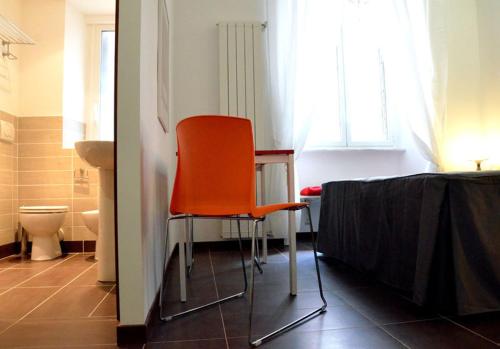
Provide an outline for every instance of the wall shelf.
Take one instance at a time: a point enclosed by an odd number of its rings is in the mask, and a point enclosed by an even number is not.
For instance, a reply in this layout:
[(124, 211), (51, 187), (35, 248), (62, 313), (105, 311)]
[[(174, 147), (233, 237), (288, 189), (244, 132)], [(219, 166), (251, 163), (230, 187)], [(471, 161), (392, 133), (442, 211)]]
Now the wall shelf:
[(36, 43), (26, 34), (21, 30), (13, 23), (1, 15), (0, 16), (0, 39), (2, 43), (2, 56), (12, 60), (17, 59), (15, 55), (10, 52), (10, 44), (30, 44), (32, 45)]

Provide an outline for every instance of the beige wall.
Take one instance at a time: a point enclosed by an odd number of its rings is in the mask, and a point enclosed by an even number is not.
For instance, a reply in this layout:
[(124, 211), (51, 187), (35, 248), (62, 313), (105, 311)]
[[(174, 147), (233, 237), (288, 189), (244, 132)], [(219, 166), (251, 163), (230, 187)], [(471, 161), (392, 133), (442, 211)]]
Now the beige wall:
[[(0, 60), (0, 102), (1, 110), (12, 115), (18, 115), (20, 106), (19, 100), (20, 92), (20, 63), (22, 60), (22, 56), (21, 47), (18, 45), (11, 45), (10, 49), (12, 53), (18, 57), (18, 60), (11, 60), (1, 57)], [(20, 27), (22, 23), (21, 11), (22, 7), (22, 2), (18, 0), (2, 0), (0, 3), (0, 13), (6, 18)]]
[[(18, 207), (25, 205), (65, 205), (70, 208), (63, 226), (66, 241), (92, 241), (97, 237), (84, 226), (81, 215), (82, 211), (97, 209), (98, 174), (96, 169), (91, 168), (80, 159), (74, 150), (62, 149), (62, 117), (28, 117), (18, 118), (6, 113), (0, 112), (0, 119), (12, 122), (16, 129), (16, 141), (12, 144), (0, 141), (0, 245), (8, 244), (15, 241), (18, 219)], [(85, 178), (79, 178), (81, 172)]]
[(63, 75), (64, 59), (64, 34), (65, 0), (22, 0), (22, 17), (21, 26), (22, 30), (32, 37), (36, 44), (32, 46), (25, 46), (21, 48), (22, 60), (20, 60), (21, 67), (20, 90), (20, 104), (18, 116), (62, 116)]
[[(10, 243), (14, 241), (14, 235), (17, 228), (17, 169), (17, 147), (15, 143), (7, 143), (0, 140), (0, 246)], [(0, 111), (0, 120), (8, 121), (16, 125), (17, 120), (14, 116)]]
[(79, 158), (75, 151), (71, 149), (62, 149), (62, 117), (24, 117), (18, 119), (18, 184), (19, 206), (26, 205), (67, 205), (69, 209), (63, 228), (65, 235), (65, 240), (95, 240), (96, 236), (84, 226), (81, 216), (82, 211), (97, 209), (98, 174), (96, 169), (91, 168)]
[(445, 128), (445, 153), (444, 157), (445, 163), (444, 170), (474, 170), (475, 164), (467, 159), (474, 156), (477, 150), (473, 148), (481, 134), (481, 119), (479, 105), (479, 76), (480, 70), (476, 7), (475, 0), (455, 0), (448, 2), (448, 69), (447, 118)]
[(498, 21), (498, 15), (500, 11), (500, 2), (493, 0), (454, 0), (449, 2), (448, 13), (449, 76), (448, 83), (448, 109), (445, 133), (445, 169), (454, 171), (475, 170), (475, 164), (470, 160), (485, 158), (489, 159), (483, 164), (483, 169), (500, 169), (500, 107), (499, 101), (500, 91), (500, 76), (498, 68), (498, 63), (500, 59), (500, 25)]
[(480, 81), (480, 98), (481, 114), (483, 122), (483, 132), (485, 139), (484, 145), (486, 149), (486, 154), (489, 159), (485, 163), (485, 167), (500, 169), (500, 23), (499, 19), (500, 11), (500, 1), (496, 0), (477, 0), (478, 27), (479, 39), (479, 52), (481, 68)]

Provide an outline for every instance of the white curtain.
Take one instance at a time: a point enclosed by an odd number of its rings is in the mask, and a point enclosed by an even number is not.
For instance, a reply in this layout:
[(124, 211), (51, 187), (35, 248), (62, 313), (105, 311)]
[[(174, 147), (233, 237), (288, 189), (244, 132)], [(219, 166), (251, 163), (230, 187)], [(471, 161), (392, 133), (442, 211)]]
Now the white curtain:
[[(267, 45), (268, 49), (269, 113), (271, 121), (273, 144), (276, 149), (295, 149), (295, 161), (299, 158), (305, 146), (313, 117), (329, 103), (328, 88), (332, 83), (329, 73), (336, 73), (336, 65), (331, 63), (336, 61), (336, 36), (332, 37), (329, 33), (337, 33), (339, 23), (341, 2), (329, 0), (269, 0), (267, 4), (268, 24), (268, 36)], [(270, 172), (270, 181), (268, 202), (282, 202), (287, 200), (285, 171), (281, 168), (273, 167)], [(287, 230), (287, 217), (283, 214), (270, 217), (273, 232), (283, 232)], [(299, 198), (298, 174), (295, 170), (295, 184), (296, 202)], [(297, 214), (297, 227), (300, 220), (300, 210)]]
[[(295, 159), (299, 158), (305, 146), (313, 118), (318, 118), (322, 110), (330, 110), (336, 107), (332, 101), (332, 89), (337, 83), (337, 44), (341, 34), (342, 19), (346, 9), (346, 4), (362, 6), (368, 3), (375, 6), (382, 19), (373, 21), (374, 29), (384, 46), (387, 60), (386, 72), (397, 96), (399, 107), (399, 114), (406, 116), (416, 144), (422, 155), (431, 165), (430, 170), (440, 169), (441, 159), (442, 130), (446, 113), (447, 54), (446, 8), (447, 0), (267, 0), (268, 36), (267, 45), (268, 59), (269, 103), (273, 144), (278, 149), (295, 149)], [(281, 169), (272, 168), (269, 179), (270, 183), (267, 202), (278, 202), (286, 200), (285, 172)], [(274, 232), (286, 232), (286, 214), (271, 217), (271, 227)], [(298, 200), (299, 179), (296, 174), (296, 195)]]
[(401, 69), (398, 73), (402, 88), (408, 91), (403, 102), (405, 106), (401, 110), (406, 116), (417, 147), (424, 158), (429, 161), (429, 171), (440, 171), (442, 167), (442, 151), (444, 140), (444, 127), (446, 119), (448, 67), (447, 0), (392, 0), (398, 18), (396, 31), (400, 34), (399, 39), (401, 51), (399, 56), (402, 60)]
[[(269, 113), (271, 120), (271, 134), (273, 146), (277, 149), (293, 149), (294, 108), (297, 54), (297, 29), (298, 13), (296, 0), (267, 0), (267, 12), (268, 24), (267, 28), (268, 78)], [(266, 202), (286, 202), (286, 179), (284, 170), (275, 166), (271, 166), (265, 183), (269, 183)], [(287, 216), (282, 212), (269, 216), (270, 227), (274, 234), (282, 234), (287, 231)]]

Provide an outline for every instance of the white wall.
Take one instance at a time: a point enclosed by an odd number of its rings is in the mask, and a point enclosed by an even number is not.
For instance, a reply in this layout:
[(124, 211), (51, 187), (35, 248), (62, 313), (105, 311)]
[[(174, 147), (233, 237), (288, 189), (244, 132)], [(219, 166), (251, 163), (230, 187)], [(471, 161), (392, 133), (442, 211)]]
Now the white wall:
[(83, 139), (81, 129), (76, 126), (85, 124), (85, 103), (87, 71), (87, 27), (83, 13), (79, 12), (70, 2), (66, 2), (65, 19), (64, 48), (63, 100), (63, 118), (64, 122), (63, 139), (63, 143), (65, 147), (74, 147), (74, 142)]
[[(219, 113), (218, 47), (218, 34), (216, 24), (225, 21), (258, 21), (262, 22), (266, 21), (264, 0), (178, 0), (174, 2), (175, 22), (174, 41), (175, 49), (174, 56), (175, 68), (173, 78), (175, 89), (175, 107), (176, 122), (190, 115)], [(197, 221), (195, 225), (197, 240), (216, 240), (220, 239), (221, 226), (220, 222)]]
[(144, 288), (141, 209), (141, 160), (140, 125), (140, 81), (141, 15), (141, 2), (133, 0), (120, 0), (118, 31), (119, 35), (118, 41), (117, 92), (117, 172), (116, 176), (117, 184), (117, 221), (119, 273), (120, 308), (121, 324), (139, 324), (144, 323), (145, 316), (144, 299)]
[[(157, 119), (156, 102), (156, 70), (157, 0), (142, 1), (130, 0), (121, 0), (119, 14), (118, 77), (117, 146), (118, 232), (120, 305), (120, 325), (143, 324), (159, 286), (162, 264), (165, 222), (168, 206), (170, 177), (175, 171), (175, 157), (174, 134), (171, 130), (167, 135), (163, 132)], [(169, 0), (170, 25), (173, 30), (173, 17), (172, 4)], [(174, 129), (175, 122), (171, 120), (170, 129)], [(173, 248), (175, 241), (169, 247)]]
[[(141, 201), (143, 266), (145, 293), (145, 309), (148, 311), (160, 285), (164, 248), (165, 226), (170, 196), (169, 184), (173, 184), (173, 177), (175, 173), (175, 122), (171, 121), (168, 126), (170, 132), (165, 134), (158, 120), (157, 105), (157, 19), (158, 7), (157, 0), (142, 2), (141, 17), (141, 63), (140, 67), (141, 83), (140, 89), (141, 97), (140, 126), (141, 148)], [(172, 8), (172, 2), (168, 2), (170, 30), (173, 30), (174, 18)], [(176, 240), (172, 239), (169, 245), (170, 251), (174, 247)], [(172, 84), (170, 90), (170, 101), (173, 101)], [(170, 53), (175, 49), (172, 45)], [(172, 107), (169, 111), (172, 116)], [(172, 67), (172, 58), (170, 62)]]

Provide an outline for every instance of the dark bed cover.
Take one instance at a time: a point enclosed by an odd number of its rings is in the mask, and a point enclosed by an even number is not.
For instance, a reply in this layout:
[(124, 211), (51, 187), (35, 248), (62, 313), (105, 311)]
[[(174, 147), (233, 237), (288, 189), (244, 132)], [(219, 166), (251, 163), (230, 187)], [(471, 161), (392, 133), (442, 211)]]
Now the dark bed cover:
[(486, 172), (435, 174), (422, 174), (403, 177), (332, 182), (323, 184), (319, 230), (319, 251), (341, 261), (361, 271), (367, 272), (382, 282), (409, 293), (415, 304), (431, 306), (438, 310), (462, 315), (500, 310), (500, 171)]

